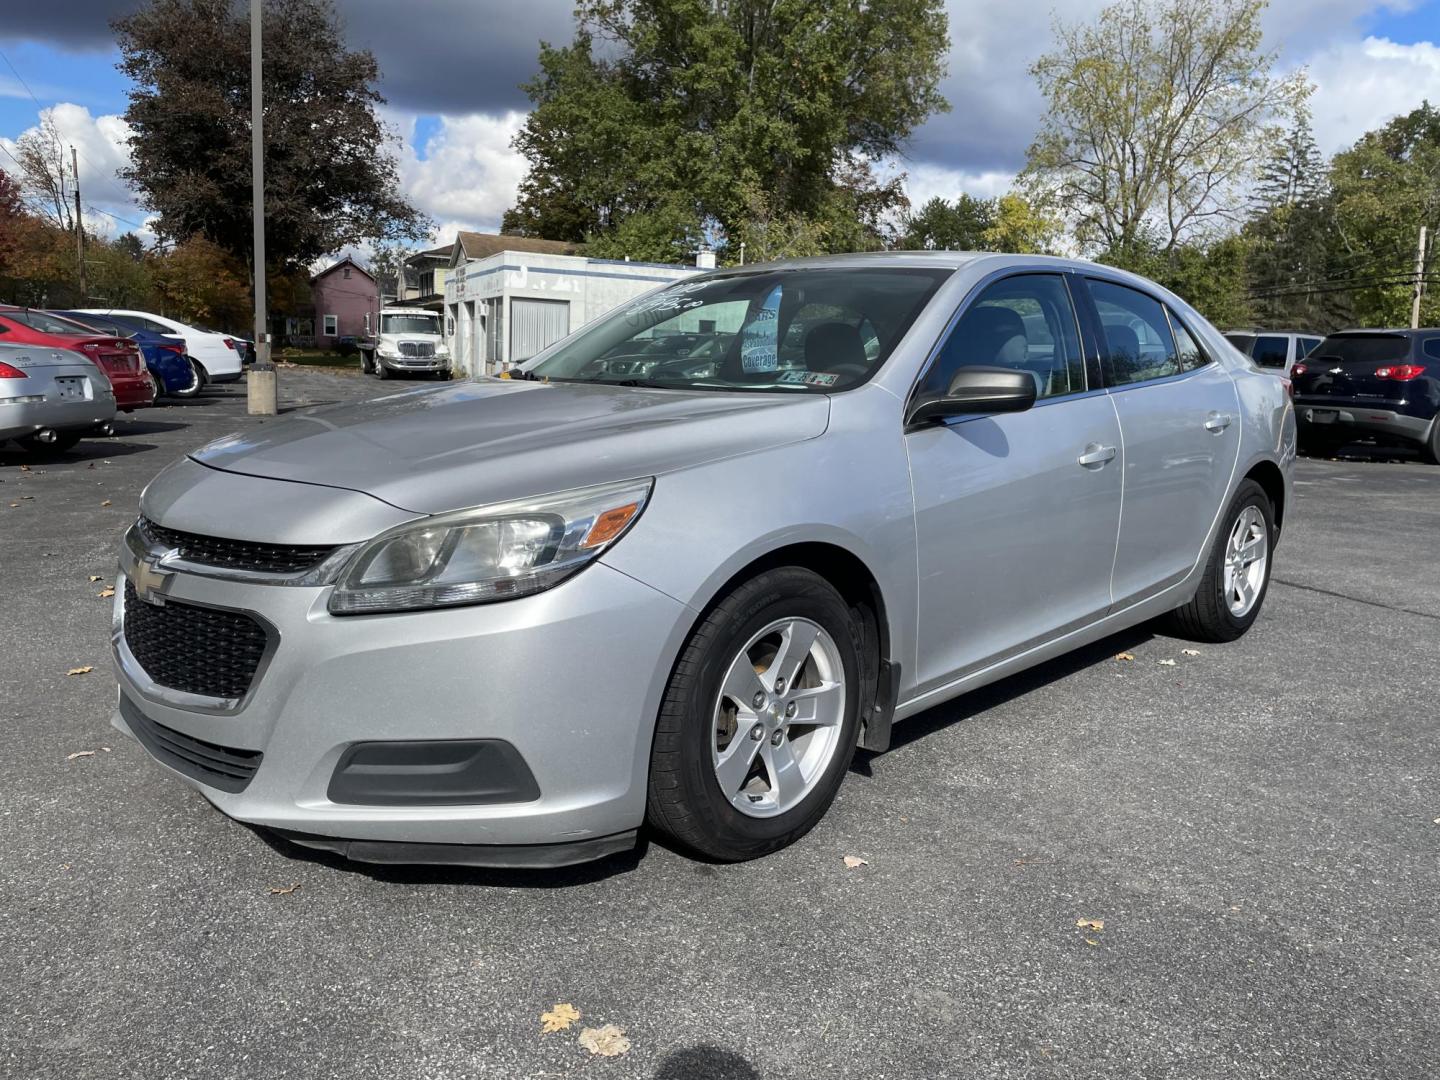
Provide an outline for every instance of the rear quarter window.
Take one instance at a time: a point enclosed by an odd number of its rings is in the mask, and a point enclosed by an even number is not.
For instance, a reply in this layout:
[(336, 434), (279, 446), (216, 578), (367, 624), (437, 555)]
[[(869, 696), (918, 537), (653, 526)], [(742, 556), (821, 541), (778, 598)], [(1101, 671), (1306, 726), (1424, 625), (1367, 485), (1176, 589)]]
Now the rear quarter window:
[(1440, 338), (1431, 338), (1424, 341), (1422, 348), (1424, 356), (1429, 359), (1440, 359)]
[(1267, 336), (1256, 337), (1251, 355), (1254, 361), (1258, 366), (1270, 368), (1283, 368), (1287, 365), (1290, 338), (1282, 336)]

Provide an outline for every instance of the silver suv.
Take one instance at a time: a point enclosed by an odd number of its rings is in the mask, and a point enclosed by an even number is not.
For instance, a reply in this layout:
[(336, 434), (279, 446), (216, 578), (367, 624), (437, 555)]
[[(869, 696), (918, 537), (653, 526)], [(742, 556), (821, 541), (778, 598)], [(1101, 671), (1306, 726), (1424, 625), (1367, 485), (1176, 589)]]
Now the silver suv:
[(414, 390), (303, 415), (216, 441), (167, 468), (149, 486), (123, 544), (113, 637), (121, 690), (114, 722), (230, 816), (360, 860), (556, 866), (629, 848), (643, 824), (712, 859), (751, 859), (797, 840), (826, 813), (857, 747), (885, 750), (893, 721), (1157, 615), (1194, 638), (1220, 642), (1243, 635), (1260, 611), (1289, 497), (1296, 422), (1284, 385), (1246, 363), (1184, 301), (1142, 278), (1083, 262), (1021, 256), (899, 253), (805, 260), (709, 273), (649, 294), (553, 345), (510, 377)]

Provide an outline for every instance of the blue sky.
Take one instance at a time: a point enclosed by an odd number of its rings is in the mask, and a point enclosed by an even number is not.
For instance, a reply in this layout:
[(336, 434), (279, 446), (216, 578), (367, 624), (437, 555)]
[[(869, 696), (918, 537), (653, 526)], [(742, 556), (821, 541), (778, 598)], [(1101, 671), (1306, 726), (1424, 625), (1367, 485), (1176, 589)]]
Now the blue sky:
[[(375, 51), (384, 75), (385, 117), (400, 136), (401, 178), (412, 198), (451, 234), (456, 227), (495, 228), (524, 170), (508, 143), (524, 116), (525, 98), (518, 86), (532, 71), (538, 38), (561, 42), (570, 34), (570, 0), (534, 0), (506, 7), (506, 18), (495, 19), (495, 0), (426, 0), (409, 9), (445, 29), (441, 33), (396, 34), (392, 0), (338, 0), (351, 44)], [(1005, 190), (1019, 167), (1038, 119), (1040, 102), (1025, 69), (1048, 44), (1049, 14), (1057, 8), (1064, 19), (1088, 18), (1104, 0), (1009, 0), (1002, 6), (983, 0), (949, 0), (952, 48), (944, 92), (956, 108), (918, 130), (905, 159), (894, 166), (907, 172), (912, 200), (967, 191), (988, 196)], [(127, 82), (119, 72), (107, 22), (139, 0), (69, 0), (7, 14), (0, 46), (0, 166), (10, 163), (3, 146), (36, 124), (39, 110), (19, 80), (23, 79), (43, 109), (54, 106), (66, 138), (82, 148), (82, 189), (106, 232), (130, 227), (111, 214), (136, 223), (144, 216), (113, 172), (125, 162), (123, 122)], [(1343, 147), (1364, 131), (1428, 98), (1440, 103), (1440, 0), (1273, 0), (1265, 19), (1268, 44), (1280, 50), (1283, 68), (1306, 65), (1318, 89), (1312, 102), (1317, 136), (1327, 153)]]

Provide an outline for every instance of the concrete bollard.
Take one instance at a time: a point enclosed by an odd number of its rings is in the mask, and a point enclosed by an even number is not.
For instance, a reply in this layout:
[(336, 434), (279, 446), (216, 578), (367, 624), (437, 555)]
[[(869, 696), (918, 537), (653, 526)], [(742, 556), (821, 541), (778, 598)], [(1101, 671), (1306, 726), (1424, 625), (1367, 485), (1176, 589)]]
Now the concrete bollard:
[(251, 415), (273, 416), (278, 414), (277, 372), (273, 364), (266, 362), (257, 362), (247, 373), (247, 412)]

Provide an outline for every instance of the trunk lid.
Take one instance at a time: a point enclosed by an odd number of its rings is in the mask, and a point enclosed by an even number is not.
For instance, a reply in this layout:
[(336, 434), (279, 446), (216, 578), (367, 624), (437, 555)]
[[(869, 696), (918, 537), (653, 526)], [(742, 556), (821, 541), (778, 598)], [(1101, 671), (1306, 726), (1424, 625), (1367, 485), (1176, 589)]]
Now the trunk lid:
[(1389, 376), (1388, 372), (1396, 366), (1410, 362), (1412, 340), (1405, 335), (1389, 333), (1331, 335), (1304, 360), (1305, 372), (1292, 375), (1296, 395), (1308, 398), (1332, 398), (1339, 402), (1350, 402), (1375, 406), (1398, 403), (1405, 398), (1405, 382)]

